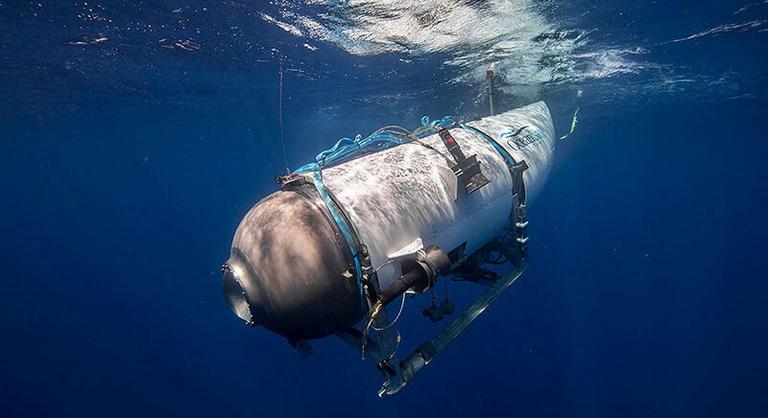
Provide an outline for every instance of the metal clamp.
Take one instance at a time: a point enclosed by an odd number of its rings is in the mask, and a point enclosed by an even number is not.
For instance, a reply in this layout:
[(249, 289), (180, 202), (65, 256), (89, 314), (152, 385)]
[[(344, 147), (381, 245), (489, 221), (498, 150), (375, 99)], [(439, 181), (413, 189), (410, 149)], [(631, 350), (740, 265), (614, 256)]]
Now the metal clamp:
[(453, 138), (448, 129), (442, 128), (438, 132), (441, 139), (456, 163), (451, 168), (460, 184), (464, 187), (466, 194), (470, 194), (491, 182), (481, 171), (479, 161), (476, 154), (466, 157), (457, 141)]

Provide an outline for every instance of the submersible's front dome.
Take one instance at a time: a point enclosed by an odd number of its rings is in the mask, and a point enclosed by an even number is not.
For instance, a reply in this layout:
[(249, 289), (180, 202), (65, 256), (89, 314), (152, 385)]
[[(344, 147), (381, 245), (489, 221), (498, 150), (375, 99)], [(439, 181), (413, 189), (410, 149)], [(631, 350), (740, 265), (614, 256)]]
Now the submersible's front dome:
[(354, 324), (362, 316), (361, 301), (355, 276), (349, 272), (352, 261), (351, 254), (317, 193), (307, 188), (277, 192), (262, 200), (250, 210), (241, 222), (233, 240), (231, 256), (224, 266), (224, 293), (228, 304), (239, 317), (250, 324), (263, 326), (292, 340), (298, 340), (324, 337)]

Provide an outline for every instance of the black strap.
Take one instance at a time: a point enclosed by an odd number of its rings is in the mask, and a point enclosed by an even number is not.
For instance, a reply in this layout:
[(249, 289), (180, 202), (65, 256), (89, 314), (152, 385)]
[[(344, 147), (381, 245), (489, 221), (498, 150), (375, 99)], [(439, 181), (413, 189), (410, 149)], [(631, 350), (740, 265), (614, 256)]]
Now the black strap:
[[(502, 157), (505, 161), (512, 177), (513, 183), (513, 207), (511, 215), (512, 226), (523, 260), (527, 255), (527, 243), (528, 239), (527, 226), (526, 193), (523, 174), (529, 167), (525, 160), (517, 162), (506, 149), (505, 149), (488, 134), (479, 129), (471, 126), (463, 125), (464, 128), (476, 133), (491, 144)], [(528, 126), (524, 126), (512, 135), (517, 135)]]
[(480, 168), (480, 161), (478, 161), (476, 154), (466, 157), (457, 141), (453, 138), (448, 129), (443, 128), (438, 131), (439, 136), (453, 158), (456, 164), (451, 168), (458, 180), (464, 188), (467, 194), (473, 193), (490, 182), (484, 175)]
[(527, 257), (527, 244), (528, 238), (527, 225), (528, 227), (526, 200), (526, 193), (523, 174), (530, 166), (523, 160), (514, 164), (510, 169), (513, 175), (513, 190), (516, 197), (516, 205), (513, 210), (513, 219), (515, 235), (515, 239), (519, 246), (521, 252), (521, 256), (523, 260)]

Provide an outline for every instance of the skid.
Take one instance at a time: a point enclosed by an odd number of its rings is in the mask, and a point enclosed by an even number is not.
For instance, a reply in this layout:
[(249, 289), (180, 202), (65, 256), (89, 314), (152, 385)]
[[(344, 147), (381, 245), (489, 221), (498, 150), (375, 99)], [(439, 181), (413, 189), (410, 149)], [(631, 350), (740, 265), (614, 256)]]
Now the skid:
[[(384, 374), (385, 380), (378, 392), (379, 396), (395, 394), (403, 388), (441, 352), (490, 305), (524, 273), (524, 263), (519, 263), (514, 267), (500, 276), (497, 281), (481, 283), (487, 287), (471, 304), (467, 306), (453, 319), (430, 339), (425, 341), (403, 360), (399, 362), (396, 353), (396, 342), (389, 331), (378, 332), (375, 339), (365, 335), (359, 330), (352, 328), (337, 334), (337, 336), (359, 350), (364, 349), (363, 356), (371, 359), (377, 364), (377, 368)], [(386, 324), (386, 315), (382, 315), (376, 321), (382, 325)]]

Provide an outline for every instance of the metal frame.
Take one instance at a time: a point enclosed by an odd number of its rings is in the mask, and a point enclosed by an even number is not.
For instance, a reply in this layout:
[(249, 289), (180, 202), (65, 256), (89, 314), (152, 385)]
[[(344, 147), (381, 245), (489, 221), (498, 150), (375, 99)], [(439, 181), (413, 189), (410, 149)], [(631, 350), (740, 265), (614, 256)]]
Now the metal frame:
[[(343, 340), (360, 351), (365, 346), (363, 356), (372, 359), (383, 374), (385, 379), (378, 392), (379, 396), (392, 395), (400, 391), (465, 329), (489, 306), (522, 275), (525, 270), (525, 266), (522, 257), (513, 261), (513, 267), (502, 275), (495, 282), (477, 282), (487, 287), (472, 303), (467, 306), (446, 325), (431, 338), (423, 342), (411, 353), (400, 362), (396, 350), (398, 342), (389, 329), (376, 332), (376, 338), (372, 339), (356, 329), (348, 329), (336, 335)], [(374, 318), (378, 328), (384, 328), (387, 324), (387, 319), (384, 310)]]
[[(336, 335), (360, 351), (363, 358), (372, 358), (384, 376), (384, 381), (378, 392), (379, 396), (393, 395), (401, 390), (486, 309), (491, 304), (523, 274), (527, 257), (528, 225), (526, 209), (526, 194), (523, 173), (528, 167), (525, 161), (516, 161), (486, 133), (474, 128), (468, 128), (491, 143), (502, 156), (506, 162), (513, 179), (513, 209), (510, 215), (510, 224), (514, 238), (510, 262), (512, 267), (493, 281), (481, 281), (476, 283), (487, 286), (483, 292), (431, 338), (423, 342), (411, 353), (400, 362), (397, 353), (399, 336), (393, 336), (384, 306), (376, 311), (372, 319), (376, 338), (372, 339), (367, 334), (367, 328), (363, 331), (351, 328)], [(372, 292), (368, 289), (369, 301), (379, 292)]]

